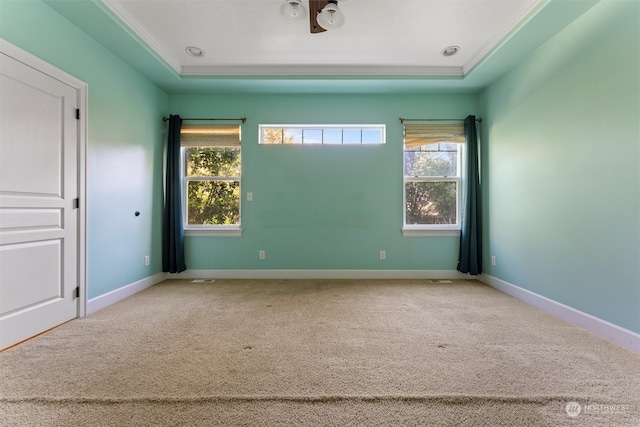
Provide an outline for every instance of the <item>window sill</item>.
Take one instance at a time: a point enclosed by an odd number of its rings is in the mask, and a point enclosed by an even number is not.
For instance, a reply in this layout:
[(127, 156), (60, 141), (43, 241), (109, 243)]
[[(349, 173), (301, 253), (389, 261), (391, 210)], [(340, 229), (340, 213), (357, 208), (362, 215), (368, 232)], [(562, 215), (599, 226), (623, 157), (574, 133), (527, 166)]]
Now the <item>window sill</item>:
[(440, 229), (433, 228), (429, 229), (421, 228), (403, 228), (402, 231), (403, 237), (459, 237), (461, 232), (459, 228), (438, 228)]
[(186, 228), (184, 231), (184, 235), (190, 237), (240, 237), (242, 234), (242, 229), (238, 227), (239, 228)]

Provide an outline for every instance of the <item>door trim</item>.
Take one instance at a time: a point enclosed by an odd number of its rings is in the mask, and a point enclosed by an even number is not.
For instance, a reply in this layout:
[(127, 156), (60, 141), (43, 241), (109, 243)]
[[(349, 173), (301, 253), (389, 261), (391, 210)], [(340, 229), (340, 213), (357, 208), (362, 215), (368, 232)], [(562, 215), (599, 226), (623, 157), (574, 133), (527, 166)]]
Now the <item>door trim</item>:
[(86, 221), (87, 215), (86, 159), (87, 153), (88, 84), (70, 74), (39, 58), (2, 38), (0, 38), (0, 53), (5, 55), (76, 89), (78, 107), (80, 111), (80, 118), (77, 122), (78, 128), (78, 192), (79, 196), (78, 239), (78, 253), (77, 268), (79, 292), (79, 299), (77, 316), (82, 317), (86, 316), (87, 284), (87, 268), (86, 264), (87, 256), (86, 233), (87, 225)]

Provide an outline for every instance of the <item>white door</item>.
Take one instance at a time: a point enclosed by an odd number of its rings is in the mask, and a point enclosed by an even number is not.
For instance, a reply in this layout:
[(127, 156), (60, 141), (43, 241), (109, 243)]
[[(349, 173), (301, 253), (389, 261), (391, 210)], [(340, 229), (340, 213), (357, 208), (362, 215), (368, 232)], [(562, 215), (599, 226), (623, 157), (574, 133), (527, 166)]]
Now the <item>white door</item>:
[(79, 284), (79, 218), (77, 204), (79, 181), (79, 123), (76, 117), (79, 95), (78, 90), (5, 54), (0, 51), (0, 349), (10, 346), (78, 316), (79, 299), (75, 291)]

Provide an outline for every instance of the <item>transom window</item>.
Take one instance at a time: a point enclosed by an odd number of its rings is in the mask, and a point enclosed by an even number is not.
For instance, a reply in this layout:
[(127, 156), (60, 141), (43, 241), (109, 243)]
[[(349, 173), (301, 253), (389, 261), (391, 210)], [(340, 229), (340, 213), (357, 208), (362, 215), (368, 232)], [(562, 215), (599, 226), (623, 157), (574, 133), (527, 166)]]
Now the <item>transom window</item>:
[(385, 144), (385, 125), (260, 125), (260, 144), (267, 144), (339, 145), (350, 145)]
[(240, 228), (240, 180), (241, 168), (240, 125), (183, 125), (181, 129), (181, 141), (183, 161), (183, 195), (185, 202), (185, 228)]
[(430, 125), (405, 125), (404, 140), (404, 229), (459, 229), (461, 214), (460, 210), (465, 137), (463, 124), (457, 125), (428, 124)]

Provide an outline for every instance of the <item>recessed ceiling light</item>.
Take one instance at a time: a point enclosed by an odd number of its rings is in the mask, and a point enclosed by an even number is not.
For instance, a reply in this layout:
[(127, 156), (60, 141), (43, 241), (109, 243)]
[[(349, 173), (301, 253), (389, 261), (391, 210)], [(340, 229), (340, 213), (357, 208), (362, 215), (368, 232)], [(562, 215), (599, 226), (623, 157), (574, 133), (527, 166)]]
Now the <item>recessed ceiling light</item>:
[(459, 52), (460, 48), (459, 46), (450, 46), (442, 50), (441, 54), (446, 57), (454, 55)]
[(205, 53), (204, 52), (203, 50), (197, 47), (193, 46), (188, 46), (190, 47), (186, 47), (185, 50), (189, 55), (196, 57), (203, 57)]

